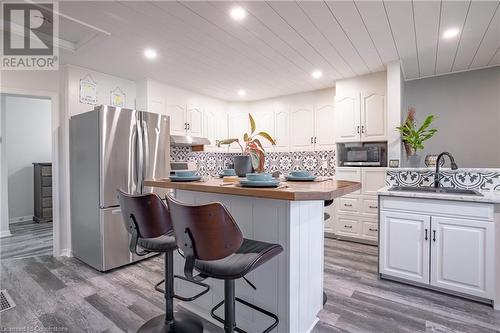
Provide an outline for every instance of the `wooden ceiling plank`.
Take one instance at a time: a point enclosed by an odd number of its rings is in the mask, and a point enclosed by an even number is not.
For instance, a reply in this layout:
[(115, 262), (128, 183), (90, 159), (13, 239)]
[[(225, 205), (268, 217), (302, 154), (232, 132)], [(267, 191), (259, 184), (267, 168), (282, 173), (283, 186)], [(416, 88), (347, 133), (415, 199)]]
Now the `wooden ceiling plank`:
[(473, 68), (486, 66), (490, 61), (494, 55), (500, 45), (500, 7), (497, 6), (495, 13), (489, 25), (471, 62), (468, 68)]
[(436, 60), (437, 46), (439, 35), (439, 31), (440, 11), (441, 5), (440, 1), (414, 1), (413, 5), (415, 20), (415, 26), (417, 51), (419, 63), (420, 73), (422, 77), (433, 75), (435, 70)]
[(336, 20), (332, 16), (329, 9), (324, 2), (301, 2), (300, 6), (311, 20), (313, 21), (317, 29), (327, 40), (330, 45), (334, 45), (338, 53), (342, 57), (343, 61), (347, 63), (349, 67), (355, 75), (361, 75), (369, 73), (370, 71), (358, 54)]
[[(440, 26), (439, 30), (441, 35), (438, 42), (438, 50), (435, 74), (449, 73), (452, 68), (453, 61), (455, 57), (456, 51), (459, 45), (460, 38), (470, 5), (470, 1), (459, 1), (455, 2), (451, 1), (443, 1), (442, 6), (442, 10)], [(447, 30), (454, 28), (461, 30), (460, 31), (458, 38), (445, 39), (441, 37)]]
[(392, 38), (390, 28), (386, 16), (382, 1), (355, 1), (354, 3), (364, 23), (379, 54), (384, 64), (392, 62), (399, 59), (395, 44)]
[(342, 29), (358, 54), (371, 72), (375, 72), (383, 70), (385, 68), (380, 55), (376, 48), (373, 40), (365, 25), (365, 24), (356, 7), (354, 2), (338, 1), (328, 1), (326, 4), (331, 10)]
[(480, 45), (481, 41), (486, 33), (488, 28), (492, 21), (499, 4), (499, 2), (489, 1), (473, 1), (471, 5), (465, 25), (462, 32), (461, 40), (454, 62), (452, 69), (454, 71), (460, 71), (468, 69), (472, 61), (474, 56)]
[(406, 79), (409, 79), (419, 77), (417, 57), (416, 54), (416, 43), (413, 22), (413, 15), (411, 2), (406, 1), (402, 2), (396, 1), (384, 1), (385, 8), (395, 42), (397, 46), (398, 53), (403, 64)]

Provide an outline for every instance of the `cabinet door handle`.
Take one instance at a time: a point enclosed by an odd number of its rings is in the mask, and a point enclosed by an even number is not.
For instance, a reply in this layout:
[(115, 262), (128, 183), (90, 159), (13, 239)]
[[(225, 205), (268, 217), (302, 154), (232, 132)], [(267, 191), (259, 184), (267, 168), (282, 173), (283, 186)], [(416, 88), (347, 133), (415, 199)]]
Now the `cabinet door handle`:
[(345, 202), (344, 206), (347, 207), (352, 207), (352, 204), (346, 204)]
[(313, 138), (312, 136), (310, 142), (311, 140), (311, 144), (313, 144), (314, 143)]
[(378, 229), (369, 228), (369, 231), (378, 231)]
[(314, 137), (314, 143), (317, 143), (317, 137)]
[(365, 133), (365, 127), (363, 124), (361, 127), (361, 133)]
[(184, 129), (187, 130), (187, 123), (184, 123)]
[(428, 230), (426, 227), (425, 231), (425, 235), (424, 239), (427, 240), (428, 240)]
[(188, 124), (188, 130), (190, 130), (190, 124), (188, 122), (187, 126)]
[(436, 232), (437, 231), (433, 230), (433, 241), (436, 242)]
[(358, 124), (357, 129), (357, 134), (361, 133), (360, 132), (360, 127)]
[(372, 209), (377, 209), (378, 207), (379, 206), (375, 206), (369, 205), (369, 208)]
[(353, 227), (349, 225), (344, 225), (345, 228), (351, 229)]

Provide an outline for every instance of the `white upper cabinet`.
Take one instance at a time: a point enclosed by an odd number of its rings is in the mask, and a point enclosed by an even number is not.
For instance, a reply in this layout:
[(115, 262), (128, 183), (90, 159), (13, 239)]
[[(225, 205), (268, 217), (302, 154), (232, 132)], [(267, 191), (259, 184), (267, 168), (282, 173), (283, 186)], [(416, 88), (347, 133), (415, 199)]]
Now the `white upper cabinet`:
[(386, 96), (375, 91), (363, 93), (361, 97), (361, 137), (362, 141), (382, 141), (386, 140), (387, 134), (387, 123)]
[[(228, 138), (238, 138), (242, 146), (244, 146), (243, 137), (244, 132), (249, 133), (249, 122), (248, 113), (230, 113), (228, 117)], [(233, 143), (229, 148), (230, 151), (235, 152), (241, 152), (241, 148), (239, 147), (237, 143)]]
[(494, 270), (494, 223), (488, 221), (432, 216), (431, 280), (430, 285), (484, 298), (490, 298), (494, 290)]
[(170, 104), (172, 105), (167, 105), (166, 109), (166, 113), (170, 118), (170, 134), (177, 135), (185, 135), (187, 127), (185, 119), (186, 105), (180, 105)]
[(228, 138), (228, 124), (227, 113), (223, 111), (218, 111), (207, 109), (204, 113), (204, 122), (205, 130), (203, 136), (207, 137), (211, 144), (206, 146), (207, 150), (212, 151), (227, 151), (227, 146), (216, 147), (216, 141)]
[(314, 114), (314, 126), (315, 132), (314, 139), (315, 149), (318, 150), (333, 148), (335, 143), (334, 116), (335, 116), (334, 109), (334, 105), (315, 105)]
[[(275, 136), (275, 118), (274, 113), (271, 109), (271, 111), (260, 111), (252, 113), (252, 115), (256, 123), (256, 132), (262, 131), (266, 132), (274, 138)], [(268, 140), (259, 138), (259, 140), (265, 149), (271, 148), (272, 144)]]
[(274, 138), (276, 141), (276, 150), (288, 150), (290, 146), (290, 117), (288, 109), (282, 109), (276, 111), (275, 116), (275, 133)]
[(198, 106), (188, 105), (186, 113), (187, 134), (194, 136), (202, 136), (203, 132), (203, 112), (202, 108)]
[(335, 104), (335, 125), (337, 142), (374, 141), (383, 141), (387, 140), (387, 118), (386, 95), (375, 91), (357, 93), (350, 96), (337, 96)]
[(380, 273), (408, 280), (425, 284), (429, 284), (430, 236), (430, 216), (415, 214), (394, 212), (380, 211), (380, 257), (379, 261), (380, 269)]
[(335, 106), (335, 129), (337, 141), (338, 142), (360, 141), (360, 132), (361, 120), (359, 106), (359, 94), (353, 94), (355, 95), (342, 97), (340, 96), (336, 97)]
[(307, 105), (305, 106), (299, 107), (292, 109), (290, 114), (291, 122), (291, 149), (296, 150), (314, 150), (314, 109), (313, 105)]

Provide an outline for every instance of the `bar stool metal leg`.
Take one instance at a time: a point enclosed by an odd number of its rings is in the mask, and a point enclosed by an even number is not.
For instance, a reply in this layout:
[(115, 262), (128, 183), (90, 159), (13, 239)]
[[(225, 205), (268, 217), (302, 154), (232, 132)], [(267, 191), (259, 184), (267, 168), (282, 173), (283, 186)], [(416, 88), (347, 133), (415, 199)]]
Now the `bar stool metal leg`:
[(203, 326), (200, 320), (195, 317), (178, 314), (177, 313), (174, 319), (174, 305), (173, 301), (174, 295), (173, 285), (174, 281), (173, 260), (173, 252), (165, 252), (165, 274), (166, 278), (164, 298), (165, 296), (165, 314), (160, 315), (150, 320), (138, 329), (137, 333), (203, 333)]
[(224, 325), (225, 333), (233, 333), (236, 326), (235, 317), (235, 284), (234, 280), (224, 280), (224, 298), (225, 304), (224, 308), (225, 316)]

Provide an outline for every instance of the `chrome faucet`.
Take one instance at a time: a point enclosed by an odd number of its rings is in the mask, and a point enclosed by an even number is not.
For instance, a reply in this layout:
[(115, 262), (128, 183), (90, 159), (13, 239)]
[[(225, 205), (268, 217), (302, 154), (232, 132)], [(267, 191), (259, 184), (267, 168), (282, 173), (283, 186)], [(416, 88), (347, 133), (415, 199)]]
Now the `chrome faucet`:
[(443, 152), (438, 155), (436, 162), (436, 169), (434, 177), (434, 187), (438, 188), (440, 184), (440, 162), (441, 158), (445, 155), (449, 157), (451, 164), (451, 168), (452, 170), (456, 170), (459, 168), (458, 167), (453, 157), (450, 153), (446, 152)]

